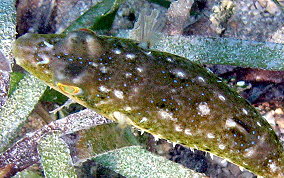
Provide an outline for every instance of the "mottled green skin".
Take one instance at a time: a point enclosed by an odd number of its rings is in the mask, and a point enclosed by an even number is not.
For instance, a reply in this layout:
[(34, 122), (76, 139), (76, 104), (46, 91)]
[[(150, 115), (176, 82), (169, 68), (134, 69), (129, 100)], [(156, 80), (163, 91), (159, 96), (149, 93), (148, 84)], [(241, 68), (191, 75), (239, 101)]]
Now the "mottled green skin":
[[(181, 57), (166, 53), (141, 49), (135, 42), (125, 39), (104, 36), (98, 37), (93, 32), (79, 31), (64, 35), (44, 35), (28, 34), (18, 39), (15, 44), (14, 51), (17, 63), (52, 87), (62, 92), (56, 85), (59, 82), (66, 85), (71, 85), (81, 88), (82, 92), (75, 95), (63, 93), (87, 107), (92, 109), (105, 116), (116, 121), (129, 123), (158, 137), (162, 138), (191, 147), (206, 151), (227, 159), (259, 175), (270, 177), (282, 177), (284, 170), (284, 160), (283, 149), (277, 137), (270, 126), (246, 100), (242, 98), (223, 83), (214, 75), (199, 65)], [(40, 62), (48, 58), (49, 62)]]

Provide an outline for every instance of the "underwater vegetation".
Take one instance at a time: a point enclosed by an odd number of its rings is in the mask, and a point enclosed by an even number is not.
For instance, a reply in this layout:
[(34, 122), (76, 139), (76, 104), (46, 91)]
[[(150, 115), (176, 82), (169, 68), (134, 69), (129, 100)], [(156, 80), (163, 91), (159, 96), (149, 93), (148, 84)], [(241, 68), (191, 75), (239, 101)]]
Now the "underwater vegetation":
[[(161, 157), (156, 158), (137, 144), (136, 138), (125, 137), (114, 123), (104, 117), (117, 121), (120, 126), (131, 125), (150, 133), (156, 138), (166, 139), (174, 144), (178, 143), (188, 147), (202, 150), (221, 157), (264, 177), (283, 177), (283, 147), (271, 127), (249, 103), (208, 70), (188, 59), (217, 64), (227, 64), (276, 70), (283, 70), (283, 45), (272, 43), (261, 43), (250, 41), (207, 38), (191, 36), (191, 37), (182, 36), (185, 19), (191, 14), (196, 14), (200, 12), (189, 12), (195, 1), (177, 1), (168, 11), (174, 18), (177, 9), (183, 10), (181, 21), (170, 19), (171, 30), (180, 36), (168, 36), (164, 34), (158, 45), (151, 50), (141, 47), (146, 45), (128, 39), (105, 36), (100, 36), (90, 30), (79, 28), (90, 28), (94, 30), (102, 30), (100, 23), (107, 21), (107, 27), (113, 22), (104, 16), (110, 13), (114, 15), (122, 0), (104, 0), (97, 4), (72, 24), (61, 34), (27, 34), (21, 37), (15, 42), (13, 50), (17, 63), (34, 75), (11, 73), (12, 80), (8, 98), (0, 101), (5, 104), (0, 110), (0, 151), (0, 177), (14, 174), (25, 169), (35, 163), (41, 162), (45, 176), (66, 177), (77, 177), (74, 164), (93, 157), (96, 162), (107, 167), (112, 164), (112, 169), (122, 175), (137, 176), (133, 165), (137, 164), (142, 177), (152, 176), (150, 169), (155, 169), (167, 176), (172, 176), (190, 177), (190, 173), (179, 165), (162, 164)], [(41, 96), (54, 98), (52, 93), (59, 97), (59, 93), (49, 88), (49, 94), (43, 93), (47, 86), (33, 76), (42, 80), (49, 86), (100, 114), (87, 109), (47, 124), (35, 132), (26, 135), (15, 143), (15, 136)], [(14, 1), (10, 2), (0, 7), (5, 9), (0, 14), (7, 11), (11, 18), (5, 19), (4, 40), (0, 39), (0, 45), (6, 45), (3, 56), (11, 58), (11, 39), (15, 38)], [(223, 22), (227, 21), (233, 13), (234, 3), (227, 1), (230, 5), (223, 3), (213, 19), (219, 30), (224, 31)], [(82, 138), (76, 143), (81, 155), (72, 155), (68, 147), (61, 137), (72, 132)], [(143, 19), (152, 20), (151, 27), (160, 21), (157, 13)], [(224, 11), (228, 11), (222, 19), (218, 18)], [(170, 2), (166, 1), (165, 7), (169, 8)], [(42, 9), (53, 6), (45, 4)], [(96, 155), (100, 153), (107, 153), (101, 156)], [(124, 153), (124, 157), (116, 156)], [(126, 173), (122, 169), (130, 171)], [(186, 8), (181, 9), (186, 4)]]

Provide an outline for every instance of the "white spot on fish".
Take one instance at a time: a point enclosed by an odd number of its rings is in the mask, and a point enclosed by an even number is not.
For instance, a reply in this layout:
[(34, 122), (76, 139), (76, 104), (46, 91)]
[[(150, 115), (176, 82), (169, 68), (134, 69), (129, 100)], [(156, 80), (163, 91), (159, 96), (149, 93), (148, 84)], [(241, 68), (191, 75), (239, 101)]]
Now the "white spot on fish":
[(169, 62), (174, 62), (174, 60), (172, 58), (168, 57), (165, 59)]
[(247, 115), (248, 113), (248, 111), (246, 109), (242, 108), (243, 113)]
[(171, 89), (172, 94), (173, 93), (176, 93), (178, 91), (175, 89)]
[(90, 63), (90, 64), (95, 67), (98, 67), (98, 64), (93, 62)]
[(173, 113), (170, 113), (166, 111), (162, 110), (158, 111), (158, 112), (162, 119), (166, 119), (175, 121), (178, 119), (173, 117)]
[(175, 129), (178, 133), (179, 132), (183, 131), (182, 127), (179, 125), (175, 125)]
[(38, 54), (39, 57), (42, 58), (42, 61), (36, 63), (37, 65), (48, 64), (50, 63), (50, 59), (47, 55), (43, 54)]
[(145, 117), (141, 117), (143, 118), (140, 120), (140, 123), (147, 122), (148, 120), (149, 119)]
[(99, 89), (101, 92), (105, 92), (106, 93), (110, 91), (110, 89), (109, 89), (102, 85), (102, 86), (99, 87)]
[(198, 105), (197, 110), (198, 110), (198, 114), (200, 114), (202, 116), (209, 115), (210, 113), (210, 109), (207, 103), (206, 102), (202, 102)]
[(139, 67), (136, 68), (138, 72), (143, 72), (143, 69)]
[(214, 134), (210, 133), (208, 133), (207, 136), (209, 138), (215, 138)]
[(184, 131), (186, 135), (192, 135), (191, 130), (189, 129), (185, 129)]
[(225, 126), (228, 127), (236, 127), (237, 125), (237, 123), (232, 119), (230, 118), (226, 120), (226, 122)]
[(171, 72), (177, 77), (182, 79), (186, 78), (186, 73), (185, 72), (178, 69), (176, 69)]
[(49, 50), (50, 50), (55, 46), (51, 44), (46, 41), (43, 41), (43, 42), (46, 46), (48, 49)]
[(227, 99), (222, 95), (218, 95), (218, 97), (221, 101), (225, 101)]
[(106, 104), (109, 104), (114, 101), (111, 99), (107, 100), (103, 100), (96, 104), (94, 105), (97, 106), (98, 106)]
[(122, 125), (129, 123), (131, 123), (129, 117), (128, 117), (124, 114), (120, 112), (116, 111), (114, 112), (113, 113), (113, 117), (116, 119), (119, 124), (124, 124)]
[(246, 130), (244, 129), (246, 128), (244, 128), (239, 124), (232, 119), (230, 118), (226, 120), (225, 128), (226, 126), (227, 128), (236, 127), (238, 130), (239, 128), (239, 131), (245, 134), (248, 134)]
[(256, 148), (253, 147), (245, 149), (246, 153), (245, 154), (246, 157), (250, 157), (254, 155), (256, 152), (255, 153), (255, 149)]
[(138, 87), (134, 87), (133, 90), (134, 93), (138, 93), (139, 92), (139, 88)]
[(222, 144), (221, 143), (218, 147), (222, 150), (224, 150), (226, 146)]
[(114, 94), (117, 98), (122, 99), (124, 98), (123, 92), (119, 90), (114, 90)]
[(129, 72), (125, 73), (125, 76), (128, 78), (132, 76), (132, 73), (127, 73)]
[(205, 82), (205, 79), (203, 77), (199, 76), (197, 77), (198, 81), (203, 82)]
[(131, 107), (127, 106), (123, 108), (125, 109), (123, 110), (127, 111), (131, 111), (133, 109)]
[(122, 53), (121, 50), (117, 49), (116, 49), (112, 51), (116, 54), (121, 54)]
[(126, 54), (126, 58), (131, 59), (133, 59), (137, 56), (135, 54), (129, 53), (130, 54)]
[(100, 68), (100, 71), (103, 73), (107, 73), (108, 69), (107, 67), (103, 66)]
[(172, 117), (172, 113), (169, 113), (165, 111), (161, 110), (160, 109), (159, 113), (162, 118), (165, 119)]
[(271, 163), (268, 165), (272, 172), (275, 172), (279, 169), (274, 162), (272, 163)]

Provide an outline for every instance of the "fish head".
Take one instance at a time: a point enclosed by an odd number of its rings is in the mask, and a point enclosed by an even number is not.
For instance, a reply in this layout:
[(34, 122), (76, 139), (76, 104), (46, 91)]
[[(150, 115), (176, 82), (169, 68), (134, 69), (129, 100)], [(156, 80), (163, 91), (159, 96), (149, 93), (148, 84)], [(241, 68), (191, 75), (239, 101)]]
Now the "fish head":
[(54, 89), (65, 92), (68, 95), (76, 95), (81, 94), (80, 85), (85, 85), (89, 77), (85, 74), (89, 74), (86, 63), (90, 63), (90, 60), (97, 59), (106, 52), (102, 41), (94, 32), (87, 30), (80, 30), (78, 31), (74, 31), (67, 34), (35, 34), (27, 33), (16, 40), (13, 46), (13, 51), (16, 61), (16, 63), (37, 77), (45, 82)]

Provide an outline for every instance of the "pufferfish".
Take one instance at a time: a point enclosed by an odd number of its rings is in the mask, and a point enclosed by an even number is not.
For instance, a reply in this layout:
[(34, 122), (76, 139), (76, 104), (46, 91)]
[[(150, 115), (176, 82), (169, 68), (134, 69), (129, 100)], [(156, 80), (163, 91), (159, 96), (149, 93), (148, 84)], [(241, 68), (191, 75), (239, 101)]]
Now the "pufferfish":
[(143, 131), (148, 132), (159, 138), (208, 152), (226, 159), (258, 175), (268, 177), (284, 177), (284, 158), (283, 147), (271, 127), (249, 103), (226, 85), (219, 78), (203, 67), (182, 57), (167, 53), (141, 48), (137, 42), (127, 39), (97, 35), (93, 32), (88, 30), (79, 30), (64, 34), (27, 34), (16, 40), (13, 49), (14, 55), (18, 64), (56, 90), (85, 106), (112, 120), (132, 125)]

